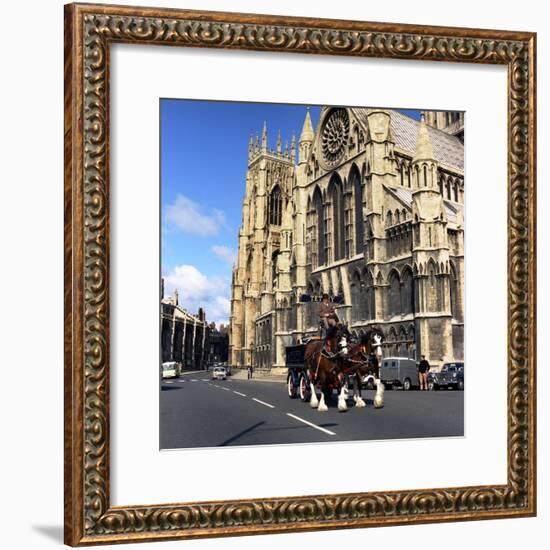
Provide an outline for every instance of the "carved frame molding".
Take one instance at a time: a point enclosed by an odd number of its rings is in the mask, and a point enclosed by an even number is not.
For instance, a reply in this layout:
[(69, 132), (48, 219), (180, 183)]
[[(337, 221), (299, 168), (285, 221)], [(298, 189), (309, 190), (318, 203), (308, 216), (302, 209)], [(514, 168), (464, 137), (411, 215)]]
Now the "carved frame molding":
[[(220, 536), (528, 516), (536, 515), (536, 368), (535, 139), (535, 33), (531, 33), (242, 14), (83, 4), (65, 6), (65, 475), (65, 543), (74, 546), (107, 543)], [(110, 506), (109, 380), (109, 47), (115, 42), (209, 48), (221, 48), (417, 60), (501, 64), (508, 67), (508, 448), (507, 484), (503, 485), (254, 499), (250, 500), (114, 507)]]

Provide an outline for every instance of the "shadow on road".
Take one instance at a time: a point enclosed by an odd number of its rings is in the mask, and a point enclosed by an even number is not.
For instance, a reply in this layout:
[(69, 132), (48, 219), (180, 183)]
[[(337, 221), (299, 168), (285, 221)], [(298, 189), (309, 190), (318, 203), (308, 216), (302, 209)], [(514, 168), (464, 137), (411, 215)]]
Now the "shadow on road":
[(249, 433), (265, 423), (265, 421), (261, 421), (240, 432), (234, 436), (229, 439), (226, 440), (218, 445), (219, 446), (224, 446), (229, 445), (233, 442), (241, 437), (246, 434)]
[(175, 390), (181, 389), (181, 387), (175, 386), (170, 386), (164, 385), (160, 387), (162, 391)]

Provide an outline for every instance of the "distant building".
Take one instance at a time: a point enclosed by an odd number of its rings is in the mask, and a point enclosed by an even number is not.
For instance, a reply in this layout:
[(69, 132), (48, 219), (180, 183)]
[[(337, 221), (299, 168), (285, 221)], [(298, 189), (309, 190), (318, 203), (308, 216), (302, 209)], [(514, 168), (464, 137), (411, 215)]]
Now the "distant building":
[(228, 361), (229, 349), (229, 334), (228, 327), (222, 324), (217, 329), (215, 323), (211, 323), (208, 328), (208, 364), (225, 363)]
[(241, 226), (238, 237), (238, 260), (233, 272), (230, 329), (230, 363), (236, 366), (285, 367), (284, 348), (318, 332), (317, 301), (303, 302), (302, 295), (318, 297), (325, 292), (342, 300), (337, 313), (358, 338), (372, 324), (380, 326), (385, 335), (385, 354), (418, 358), (423, 353), (435, 366), (446, 360), (463, 360), (464, 316), (464, 113), (424, 111), (420, 122), (394, 110), (323, 107), (316, 130), (307, 111), (300, 138), (284, 150), (279, 136), (276, 149), (269, 149), (265, 124), (261, 139), (250, 139)]
[(161, 344), (162, 362), (175, 361), (181, 364), (184, 369), (206, 369), (208, 353), (208, 340), (209, 328), (207, 324), (204, 310), (200, 307), (197, 315), (193, 315), (179, 305), (178, 291), (176, 290), (173, 297), (161, 298)]

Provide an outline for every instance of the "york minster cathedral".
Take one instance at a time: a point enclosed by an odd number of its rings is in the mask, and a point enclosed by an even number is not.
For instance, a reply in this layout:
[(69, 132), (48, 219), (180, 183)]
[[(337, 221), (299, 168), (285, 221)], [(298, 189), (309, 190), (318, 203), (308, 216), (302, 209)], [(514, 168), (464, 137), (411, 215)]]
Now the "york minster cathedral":
[(463, 360), (464, 318), (464, 113), (423, 111), (420, 122), (394, 110), (363, 108), (323, 107), (315, 129), (308, 109), (298, 141), (293, 137), (291, 147), (283, 149), (279, 135), (275, 149), (268, 148), (268, 131), (264, 123), (261, 139), (250, 140), (242, 222), (238, 237), (238, 258), (233, 271), (230, 328), (230, 365), (276, 370), (285, 366), (285, 348), (319, 332), (318, 301), (324, 292), (338, 304), (337, 314), (357, 337), (371, 325), (377, 324), (385, 334), (384, 355), (419, 359), (422, 354), (436, 367), (445, 361)]

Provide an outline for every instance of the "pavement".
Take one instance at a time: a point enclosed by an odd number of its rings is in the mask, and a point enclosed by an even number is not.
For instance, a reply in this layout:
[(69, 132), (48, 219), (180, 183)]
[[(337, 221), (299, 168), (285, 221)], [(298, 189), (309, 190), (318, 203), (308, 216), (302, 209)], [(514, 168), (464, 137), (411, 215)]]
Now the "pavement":
[(275, 377), (243, 379), (235, 373), (224, 381), (211, 380), (211, 371), (183, 373), (180, 378), (162, 381), (160, 396), (160, 449), (229, 446), (392, 439), (462, 436), (464, 432), (464, 392), (452, 391), (427, 392), (394, 390), (385, 392), (385, 407), (376, 410), (373, 405), (374, 391), (362, 391), (367, 407), (355, 408), (352, 398), (348, 400), (349, 411), (338, 412), (336, 394), (330, 399), (328, 412), (319, 412), (300, 400), (288, 398), (285, 384), (273, 383)]

